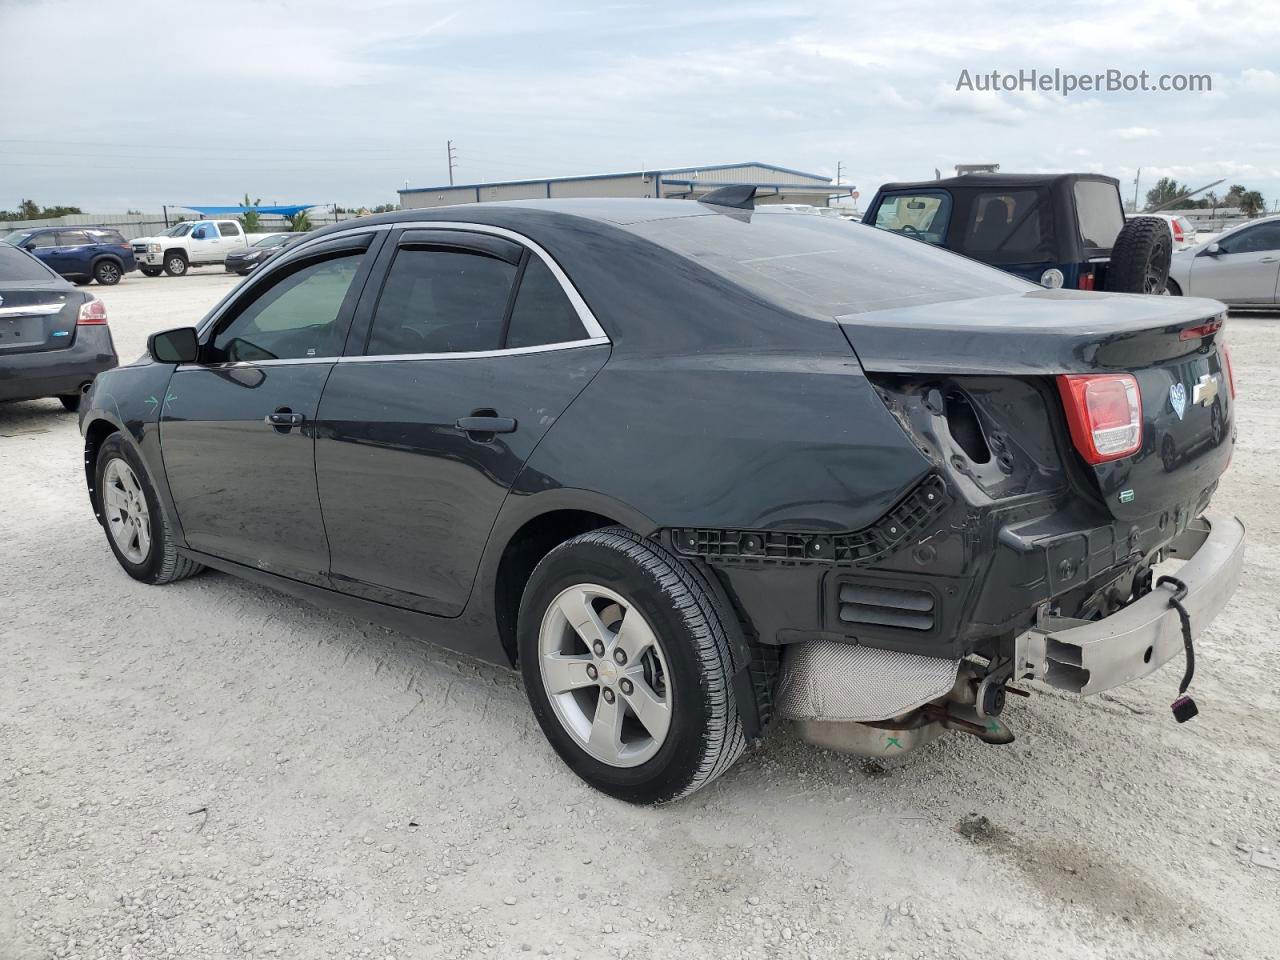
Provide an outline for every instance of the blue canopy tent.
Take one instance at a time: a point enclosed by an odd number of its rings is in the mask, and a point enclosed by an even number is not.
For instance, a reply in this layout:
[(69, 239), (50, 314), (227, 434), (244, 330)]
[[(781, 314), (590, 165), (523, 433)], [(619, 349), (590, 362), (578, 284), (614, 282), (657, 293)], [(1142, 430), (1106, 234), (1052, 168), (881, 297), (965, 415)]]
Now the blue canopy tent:
[(264, 205), (252, 206), (230, 205), (173, 205), (181, 209), (194, 211), (206, 217), (211, 216), (234, 215), (253, 211), (263, 214), (272, 214), (290, 217), (301, 211), (326, 204), (299, 204), (295, 205)]
[(302, 211), (329, 205), (324, 204), (261, 205), (255, 206), (231, 205), (198, 205), (175, 204), (163, 206), (166, 228), (169, 224), (169, 216), (168, 212), (170, 205), (176, 209), (193, 211), (204, 217), (235, 215), (243, 214), (252, 211), (257, 213), (278, 215), (288, 218)]

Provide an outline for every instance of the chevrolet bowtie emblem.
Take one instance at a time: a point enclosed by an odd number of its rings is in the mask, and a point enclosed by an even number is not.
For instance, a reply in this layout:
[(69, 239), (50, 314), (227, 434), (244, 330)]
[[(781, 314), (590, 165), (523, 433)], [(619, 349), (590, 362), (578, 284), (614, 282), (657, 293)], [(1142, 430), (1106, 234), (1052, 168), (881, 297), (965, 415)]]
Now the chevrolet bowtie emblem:
[(1199, 378), (1193, 389), (1193, 403), (1202, 405), (1209, 406), (1217, 396), (1219, 387), (1216, 375), (1206, 374)]

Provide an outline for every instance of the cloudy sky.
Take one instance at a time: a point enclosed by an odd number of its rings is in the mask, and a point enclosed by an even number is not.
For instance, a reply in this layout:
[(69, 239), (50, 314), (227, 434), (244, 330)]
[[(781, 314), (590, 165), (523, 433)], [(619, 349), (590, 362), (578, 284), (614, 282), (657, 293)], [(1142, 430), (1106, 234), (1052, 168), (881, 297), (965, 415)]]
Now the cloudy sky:
[[(105, 213), (184, 202), (235, 203), (246, 191), (269, 202), (394, 203), (397, 187), (447, 183), (446, 139), (457, 143), (457, 180), (467, 182), (758, 160), (834, 176), (837, 162), (867, 197), (886, 180), (924, 178), (962, 162), (999, 162), (1007, 172), (1092, 170), (1119, 177), (1127, 197), (1139, 166), (1144, 190), (1163, 174), (1198, 185), (1223, 176), (1262, 191), (1271, 209), (1280, 196), (1280, 20), (1261, 3), (1226, 0), (1157, 0), (992, 3), (985, 14), (955, 2), (701, 3), (405, 2), (401, 0), (156, 2), (0, 0), (0, 209), (27, 198)], [(955, 90), (960, 73), (1057, 69), (1079, 72), (1209, 73), (1210, 93), (980, 93)]]

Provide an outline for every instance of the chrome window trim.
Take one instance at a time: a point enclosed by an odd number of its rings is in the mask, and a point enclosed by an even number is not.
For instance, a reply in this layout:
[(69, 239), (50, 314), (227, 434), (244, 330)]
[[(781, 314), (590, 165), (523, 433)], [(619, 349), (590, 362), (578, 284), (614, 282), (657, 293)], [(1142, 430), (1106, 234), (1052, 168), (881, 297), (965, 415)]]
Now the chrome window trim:
[(355, 363), (435, 360), (457, 360), (489, 358), (564, 350), (611, 343), (606, 336), (520, 347), (480, 351), (408, 354), (355, 355), (338, 358), (339, 363)]
[(607, 336), (555, 343), (494, 350), (439, 353), (367, 355), (359, 355), (336, 357), (315, 357), (227, 362), (212, 364), (181, 364), (176, 368), (176, 372), (200, 370), (221, 370), (271, 366), (298, 365), (324, 363), (377, 363), (432, 360), (466, 360), (548, 352), (610, 344)]
[[(469, 357), (489, 357), (577, 347), (611, 342), (585, 301), (559, 265), (543, 247), (524, 235), (506, 228), (461, 221), (414, 221), (354, 226), (349, 229), (306, 240), (290, 249), (288, 256), (290, 261), (309, 247), (372, 231), (420, 229), (440, 229), (484, 233), (511, 240), (522, 245), (538, 256), (550, 270), (577, 313), (587, 335), (581, 339), (542, 345), (485, 351), (446, 353), (341, 356), (200, 365), (182, 365), (177, 369), (221, 369), (246, 365), (250, 363), (276, 365), (288, 363), (309, 363), (326, 361), (359, 362), (410, 359), (459, 359)], [(228, 307), (241, 298), (237, 297), (225, 302), (196, 329), (201, 338), (217, 323)], [(245, 294), (267, 274), (258, 271), (246, 284)]]

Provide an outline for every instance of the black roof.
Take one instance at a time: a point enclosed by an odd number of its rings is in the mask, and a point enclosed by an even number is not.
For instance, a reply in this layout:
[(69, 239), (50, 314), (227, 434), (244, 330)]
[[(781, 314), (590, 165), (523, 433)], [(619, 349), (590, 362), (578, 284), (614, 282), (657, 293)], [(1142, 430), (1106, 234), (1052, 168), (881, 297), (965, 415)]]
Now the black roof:
[(907, 189), (967, 189), (1009, 188), (1049, 186), (1069, 183), (1080, 180), (1091, 180), (1107, 182), (1119, 187), (1119, 180), (1102, 174), (1087, 173), (1025, 174), (981, 173), (924, 181), (886, 183), (881, 186), (879, 192)]

